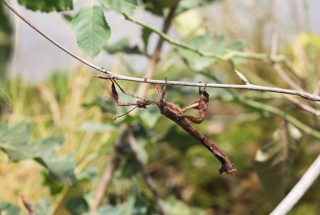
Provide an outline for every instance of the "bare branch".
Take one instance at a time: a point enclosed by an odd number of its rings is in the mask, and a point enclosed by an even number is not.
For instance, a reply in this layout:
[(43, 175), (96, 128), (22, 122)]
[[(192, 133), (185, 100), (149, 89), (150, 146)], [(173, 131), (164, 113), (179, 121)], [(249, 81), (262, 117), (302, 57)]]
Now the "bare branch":
[[(217, 88), (241, 89), (250, 90), (271, 92), (285, 94), (289, 94), (299, 96), (308, 100), (316, 101), (320, 101), (320, 96), (316, 96), (311, 94), (298, 91), (280, 88), (271, 87), (267, 87), (263, 86), (250, 84), (251, 85), (239, 85), (227, 84), (223, 84), (207, 83), (205, 86), (205, 83), (190, 82), (168, 81), (167, 80), (167, 85), (174, 85), (183, 86), (198, 87)], [(154, 80), (150, 79), (146, 80), (141, 78), (137, 78), (120, 75), (112, 74), (112, 77), (108, 74), (103, 74), (99, 75), (96, 75), (97, 78), (104, 79), (111, 79), (124, 80), (136, 82), (140, 82), (154, 84), (165, 84), (165, 80)]]
[(280, 203), (271, 213), (271, 215), (286, 214), (291, 210), (291, 209), (299, 200), (305, 193), (318, 177), (320, 173), (320, 154), (316, 159), (311, 165), (299, 181), (289, 193)]
[(289, 100), (292, 104), (299, 108), (303, 110), (311, 113), (316, 116), (320, 116), (320, 111), (313, 108), (300, 102), (300, 101), (290, 96), (286, 95), (285, 94), (285, 98)]
[(245, 85), (250, 85), (249, 81), (248, 80), (243, 74), (236, 70), (234, 70), (238, 76)]
[(36, 213), (34, 209), (33, 210), (33, 206), (29, 199), (24, 195), (22, 194), (20, 194), (21, 199), (24, 206), (27, 210), (29, 215), (36, 215)]

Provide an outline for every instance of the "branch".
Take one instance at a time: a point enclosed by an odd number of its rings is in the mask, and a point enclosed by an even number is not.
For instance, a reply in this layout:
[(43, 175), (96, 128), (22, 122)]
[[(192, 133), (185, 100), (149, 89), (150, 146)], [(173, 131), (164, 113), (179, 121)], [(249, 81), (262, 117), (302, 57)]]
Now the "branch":
[(279, 204), (271, 213), (271, 215), (283, 214), (287, 214), (291, 209), (298, 201), (318, 177), (320, 173), (320, 154), (308, 169), (299, 181), (289, 193)]
[[(283, 56), (268, 56), (267, 54), (255, 53), (250, 53), (233, 51), (225, 55), (219, 55), (212, 53), (207, 52), (203, 52), (195, 48), (180, 42), (175, 41), (162, 32), (157, 30), (152, 27), (139, 22), (140, 21), (135, 20), (127, 15), (124, 16), (131, 21), (139, 24), (150, 29), (159, 35), (163, 39), (170, 43), (195, 52), (201, 55), (201, 56), (214, 57), (221, 60), (228, 60), (234, 57), (238, 57), (249, 58), (257, 60), (266, 60), (274, 62), (286, 62), (286, 58)], [(99, 67), (87, 61), (76, 55), (52, 39), (47, 35), (41, 31), (20, 14), (6, 2), (7, 1), (2, 0), (3, 3), (26, 23), (49, 41), (65, 52), (79, 61), (96, 70), (105, 74), (97, 75), (98, 78), (107, 79), (115, 79), (154, 84), (164, 84), (164, 80), (155, 80), (130, 77), (116, 74), (104, 69), (103, 67)], [(257, 85), (243, 85), (221, 84), (212, 84), (208, 83), (206, 87), (211, 88), (220, 88), (241, 89), (263, 91), (295, 95), (297, 95), (309, 100), (316, 101), (320, 101), (320, 96), (313, 95), (308, 93), (296, 91), (287, 89), (279, 88), (266, 87)], [(177, 85), (181, 86), (204, 87), (205, 83), (182, 82), (172, 81), (168, 81), (166, 85)]]
[(285, 98), (288, 100), (294, 105), (299, 108), (312, 114), (316, 116), (320, 116), (320, 111), (313, 108), (307, 105), (302, 103), (298, 100), (290, 96), (286, 95), (285, 94)]
[[(315, 101), (320, 101), (320, 96), (313, 95), (309, 93), (302, 92), (294, 90), (285, 89), (283, 88), (267, 87), (258, 85), (248, 84), (244, 85), (224, 84), (207, 83), (190, 82), (168, 81), (167, 80), (167, 85), (175, 85), (184, 86), (197, 87), (218, 88), (240, 89), (271, 92), (277, 93), (294, 95), (299, 96), (305, 99)], [(137, 78), (126, 76), (114, 74), (110, 73), (111, 74), (106, 74), (96, 75), (97, 78), (104, 79), (111, 79), (124, 80), (136, 82), (140, 82), (154, 84), (163, 84), (166, 82), (163, 80), (157, 80)]]
[(21, 199), (24, 206), (27, 210), (29, 215), (36, 215), (36, 213), (34, 209), (32, 204), (28, 198), (22, 194), (20, 194)]

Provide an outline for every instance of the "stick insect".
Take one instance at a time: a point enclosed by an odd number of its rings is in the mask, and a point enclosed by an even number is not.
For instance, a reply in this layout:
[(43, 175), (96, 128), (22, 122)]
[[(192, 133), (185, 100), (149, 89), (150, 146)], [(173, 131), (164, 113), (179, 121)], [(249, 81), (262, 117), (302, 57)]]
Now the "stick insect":
[[(163, 89), (161, 90), (160, 86), (156, 84), (154, 86), (156, 93), (160, 96), (160, 100), (149, 100), (124, 91), (121, 87), (116, 81), (116, 80), (111, 78), (110, 80), (112, 81), (111, 89), (113, 97), (118, 106), (136, 106), (126, 113), (122, 115), (115, 118), (115, 119), (124, 115), (130, 112), (136, 108), (145, 108), (149, 105), (153, 104), (157, 105), (160, 110), (160, 113), (170, 119), (177, 124), (191, 135), (200, 142), (220, 161), (222, 165), (218, 171), (221, 175), (224, 172), (231, 175), (235, 174), (236, 170), (233, 165), (225, 154), (213, 143), (203, 135), (198, 132), (190, 123), (188, 120), (198, 124), (203, 121), (207, 111), (208, 107), (209, 95), (206, 91), (199, 88), (199, 92), (200, 98), (199, 100), (184, 108), (183, 109), (172, 103), (168, 102), (164, 98), (166, 92), (167, 78), (165, 78), (165, 83)], [(119, 102), (119, 97), (115, 85), (117, 85), (122, 92), (127, 95), (139, 99), (134, 103), (123, 103)], [(199, 110), (199, 117), (195, 117), (186, 115), (183, 114), (190, 109), (195, 109)]]

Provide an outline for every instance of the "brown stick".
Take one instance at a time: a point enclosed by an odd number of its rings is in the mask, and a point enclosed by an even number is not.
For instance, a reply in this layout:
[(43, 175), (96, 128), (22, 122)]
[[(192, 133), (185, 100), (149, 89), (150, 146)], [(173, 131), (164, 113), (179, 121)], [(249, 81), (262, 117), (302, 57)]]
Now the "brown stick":
[(21, 194), (20, 195), (21, 199), (24, 206), (27, 210), (29, 215), (36, 215), (36, 213), (31, 202), (30, 201), (25, 195)]

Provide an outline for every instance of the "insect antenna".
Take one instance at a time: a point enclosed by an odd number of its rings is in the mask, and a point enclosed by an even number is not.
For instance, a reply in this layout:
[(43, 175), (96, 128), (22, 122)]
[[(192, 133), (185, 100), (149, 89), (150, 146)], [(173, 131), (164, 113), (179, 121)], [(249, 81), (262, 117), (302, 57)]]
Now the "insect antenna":
[(139, 106), (136, 106), (132, 108), (132, 109), (125, 113), (121, 115), (115, 117), (114, 120), (116, 120), (116, 119), (126, 115), (128, 114), (138, 107)]

